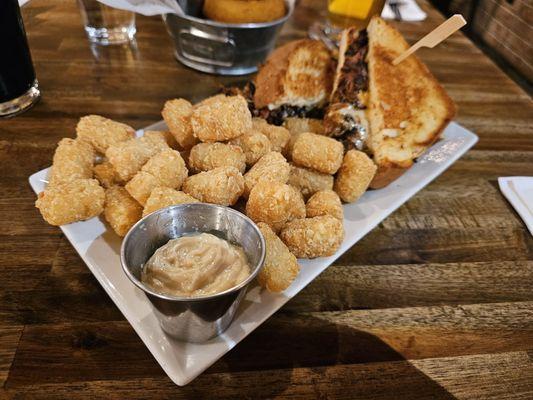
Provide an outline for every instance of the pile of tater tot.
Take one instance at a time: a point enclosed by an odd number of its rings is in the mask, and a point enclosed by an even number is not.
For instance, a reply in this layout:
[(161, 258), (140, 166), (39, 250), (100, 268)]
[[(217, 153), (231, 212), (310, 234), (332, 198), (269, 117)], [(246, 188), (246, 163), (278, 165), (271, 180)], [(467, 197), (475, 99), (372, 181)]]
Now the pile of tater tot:
[(344, 236), (342, 202), (354, 202), (365, 192), (376, 171), (376, 166), (365, 153), (355, 150), (345, 151), (342, 143), (321, 133), (316, 121), (297, 120), (287, 121), (285, 127), (270, 125), (264, 119), (253, 118), (243, 96), (216, 95), (193, 105), (185, 99), (175, 99), (166, 102), (161, 113), (169, 131), (146, 131), (142, 137), (136, 137), (133, 127), (94, 114), (82, 117), (76, 127), (77, 139), (62, 138), (55, 152), (46, 190), (39, 194), (36, 205), (45, 220), (52, 225), (62, 225), (102, 215), (117, 235), (124, 236), (139, 219), (156, 210), (172, 205), (196, 202), (203, 202), (235, 207), (257, 223), (266, 240), (266, 262), (258, 278), (260, 285), (274, 292), (284, 291), (297, 276), (299, 269), (297, 258), (313, 258), (333, 255), (342, 243)]

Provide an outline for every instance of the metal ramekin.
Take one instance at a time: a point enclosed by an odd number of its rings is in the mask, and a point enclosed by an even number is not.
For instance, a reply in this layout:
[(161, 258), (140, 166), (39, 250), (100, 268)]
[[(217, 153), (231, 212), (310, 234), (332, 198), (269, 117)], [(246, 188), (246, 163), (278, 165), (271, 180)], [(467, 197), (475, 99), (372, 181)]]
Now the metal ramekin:
[[(176, 339), (192, 342), (203, 342), (220, 334), (229, 326), (250, 282), (254, 279), (262, 267), (265, 256), (265, 241), (259, 229), (248, 217), (230, 208), (211, 204), (193, 203), (164, 208), (148, 215), (135, 224), (124, 238), (121, 248), (121, 261), (124, 272), (133, 283), (144, 292), (154, 307), (155, 313), (163, 330)], [(214, 295), (199, 297), (178, 297), (161, 294), (144, 285), (140, 280), (142, 267), (158, 248), (165, 244), (171, 239), (195, 232), (209, 232), (238, 244), (243, 247), (251, 266), (251, 274), (247, 279), (235, 287)]]
[(241, 75), (256, 72), (259, 64), (263, 62), (273, 49), (278, 31), (293, 12), (293, 2), (286, 1), (287, 14), (280, 19), (264, 23), (230, 24), (200, 18), (203, 0), (180, 0), (179, 2), (186, 15), (180, 16), (173, 14), (167, 14), (163, 15), (167, 30), (174, 41), (176, 58), (185, 65), (194, 69), (204, 72), (223, 75)]

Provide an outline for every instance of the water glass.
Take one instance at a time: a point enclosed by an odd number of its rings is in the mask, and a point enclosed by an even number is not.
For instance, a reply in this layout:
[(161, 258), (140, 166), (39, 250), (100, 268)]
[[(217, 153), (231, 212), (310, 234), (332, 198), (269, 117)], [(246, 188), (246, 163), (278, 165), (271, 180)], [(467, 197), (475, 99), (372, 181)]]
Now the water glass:
[(102, 45), (117, 44), (125, 43), (132, 40), (136, 32), (135, 21), (135, 15), (133, 12), (112, 8), (101, 3), (96, 0), (78, 0), (78, 2), (82, 18), (89, 41)]

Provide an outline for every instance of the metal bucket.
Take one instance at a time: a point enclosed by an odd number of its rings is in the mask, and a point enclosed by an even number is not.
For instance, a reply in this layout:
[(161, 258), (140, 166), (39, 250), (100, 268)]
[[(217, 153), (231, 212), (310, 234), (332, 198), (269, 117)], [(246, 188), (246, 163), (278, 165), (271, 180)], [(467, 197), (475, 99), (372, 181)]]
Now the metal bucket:
[(185, 65), (196, 70), (209, 73), (223, 75), (242, 75), (256, 72), (259, 66), (273, 49), (278, 32), (293, 12), (293, 2), (286, 1), (287, 14), (282, 18), (274, 21), (263, 23), (231, 24), (217, 22), (200, 18), (203, 0), (178, 0), (186, 15), (180, 16), (173, 14), (167, 14), (163, 15), (167, 30), (174, 41), (176, 58)]

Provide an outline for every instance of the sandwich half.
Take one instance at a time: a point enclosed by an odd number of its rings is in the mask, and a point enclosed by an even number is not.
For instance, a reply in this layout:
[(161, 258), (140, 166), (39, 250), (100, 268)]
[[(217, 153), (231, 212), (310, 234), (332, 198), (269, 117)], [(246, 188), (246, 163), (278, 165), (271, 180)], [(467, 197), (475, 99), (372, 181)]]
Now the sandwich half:
[(304, 39), (290, 42), (276, 49), (269, 57), (256, 76), (254, 83), (253, 102), (256, 114), (266, 119), (271, 123), (279, 125), (288, 117), (299, 117), (322, 118), (331, 91), (334, 72), (334, 64), (328, 48), (320, 41)]
[(366, 29), (358, 32), (353, 29), (349, 29), (343, 32), (335, 81), (324, 123), (328, 134), (340, 137), (347, 147), (355, 147), (366, 151), (371, 154), (378, 168), (377, 174), (371, 184), (371, 188), (379, 188), (387, 185), (409, 168), (420, 155), (438, 139), (441, 133), (454, 116), (456, 111), (454, 103), (424, 64), (414, 54), (395, 67), (391, 61), (410, 47), (399, 32), (379, 17), (373, 17)]

